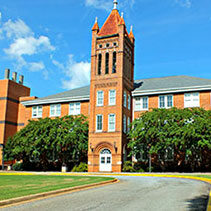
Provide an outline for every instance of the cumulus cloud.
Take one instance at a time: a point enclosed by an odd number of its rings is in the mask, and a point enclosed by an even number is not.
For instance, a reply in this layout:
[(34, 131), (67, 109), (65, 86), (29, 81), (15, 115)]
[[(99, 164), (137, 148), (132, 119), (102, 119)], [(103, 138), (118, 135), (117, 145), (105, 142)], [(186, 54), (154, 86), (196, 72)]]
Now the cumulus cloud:
[(62, 87), (65, 89), (72, 89), (83, 86), (88, 85), (90, 82), (90, 73), (91, 65), (90, 63), (86, 61), (76, 62), (74, 59), (73, 55), (69, 55), (68, 58), (68, 59), (65, 65), (58, 62), (59, 61), (54, 60), (52, 61), (54, 65), (55, 65), (63, 71), (68, 79), (63, 80), (62, 83)]
[(176, 3), (183, 7), (189, 8), (193, 5), (192, 4), (191, 0), (175, 0)]
[(36, 39), (35, 37), (29, 36), (31, 37), (21, 38), (15, 39), (8, 49), (4, 49), (4, 52), (8, 55), (12, 57), (19, 57), (25, 55), (33, 55), (43, 51), (48, 51), (48, 50), (52, 51), (56, 49), (51, 45), (48, 37), (42, 36)]
[[(3, 49), (3, 51), (10, 59), (14, 60), (14, 65), (17, 70), (18, 70), (24, 67), (30, 71), (38, 71), (43, 70), (44, 72), (45, 67), (44, 63), (41, 61), (27, 61), (29, 60), (33, 60), (33, 56), (45, 52), (51, 52), (55, 50), (55, 47), (51, 44), (50, 39), (46, 36), (40, 35), (42, 36), (36, 36), (34, 32), (31, 29), (23, 20), (19, 19), (14, 21), (10, 20), (6, 22), (1, 24), (1, 21), (0, 24), (0, 38), (3, 39), (8, 42), (8, 48)], [(27, 55), (27, 60), (26, 58)]]

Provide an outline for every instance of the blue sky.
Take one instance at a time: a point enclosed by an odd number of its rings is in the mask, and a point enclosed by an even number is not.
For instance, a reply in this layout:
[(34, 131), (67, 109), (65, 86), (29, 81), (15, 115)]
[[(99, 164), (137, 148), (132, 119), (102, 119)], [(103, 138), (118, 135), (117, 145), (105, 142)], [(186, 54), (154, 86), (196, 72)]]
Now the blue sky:
[[(17, 0), (0, 0), (0, 79), (4, 78), (4, 69), (8, 68), (25, 76), (25, 84), (31, 88), (31, 95), (41, 97), (71, 89), (89, 84), (91, 37), (91, 29), (97, 16), (101, 27), (112, 9), (112, 0)], [(120, 12), (124, 12), (124, 16), (128, 31), (133, 24), (136, 41), (135, 58), (135, 79), (169, 76), (174, 75), (187, 75), (211, 79), (211, 0), (119, 0), (118, 8)]]

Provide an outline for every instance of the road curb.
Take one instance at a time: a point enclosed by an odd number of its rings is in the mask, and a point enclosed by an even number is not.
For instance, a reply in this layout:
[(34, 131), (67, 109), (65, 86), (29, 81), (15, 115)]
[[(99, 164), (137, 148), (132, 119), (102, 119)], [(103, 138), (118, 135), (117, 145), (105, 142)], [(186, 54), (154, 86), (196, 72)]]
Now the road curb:
[(114, 179), (109, 181), (99, 182), (101, 183), (96, 183), (85, 185), (68, 188), (58, 190), (47, 192), (35, 194), (30, 195), (16, 198), (0, 201), (0, 208), (5, 206), (10, 205), (16, 204), (22, 202), (26, 202), (32, 200), (38, 199), (42, 199), (42, 198), (56, 195), (61, 194), (78, 191), (101, 186), (111, 184), (118, 182), (120, 181), (116, 179), (116, 178)]

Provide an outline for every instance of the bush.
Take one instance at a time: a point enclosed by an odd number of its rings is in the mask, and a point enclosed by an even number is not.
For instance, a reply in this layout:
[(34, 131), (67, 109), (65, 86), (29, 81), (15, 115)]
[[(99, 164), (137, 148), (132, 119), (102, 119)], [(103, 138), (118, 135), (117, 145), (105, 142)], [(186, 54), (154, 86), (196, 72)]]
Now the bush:
[(85, 163), (80, 163), (80, 164), (73, 167), (72, 172), (87, 172), (88, 170), (88, 165)]
[(24, 169), (23, 163), (22, 163), (16, 162), (18, 163), (13, 164), (12, 169), (15, 171), (23, 171)]
[(126, 161), (123, 166), (123, 170), (122, 168), (123, 172), (135, 172), (135, 170), (132, 165), (132, 162), (130, 161)]

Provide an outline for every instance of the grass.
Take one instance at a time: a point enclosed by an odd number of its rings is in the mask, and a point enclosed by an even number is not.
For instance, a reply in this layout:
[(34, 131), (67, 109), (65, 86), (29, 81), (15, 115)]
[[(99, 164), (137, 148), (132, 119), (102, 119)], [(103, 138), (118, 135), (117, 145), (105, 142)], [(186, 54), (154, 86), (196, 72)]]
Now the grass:
[(113, 178), (85, 176), (55, 176), (35, 175), (0, 175), (0, 200), (4, 200), (23, 196), (40, 193), (56, 190), (66, 188), (95, 183), (112, 180)]
[(196, 177), (200, 177), (204, 178), (211, 179), (211, 175), (192, 175), (190, 176)]

